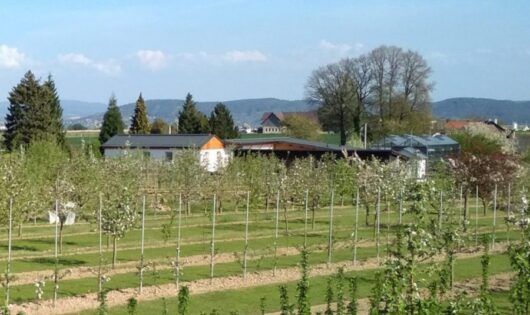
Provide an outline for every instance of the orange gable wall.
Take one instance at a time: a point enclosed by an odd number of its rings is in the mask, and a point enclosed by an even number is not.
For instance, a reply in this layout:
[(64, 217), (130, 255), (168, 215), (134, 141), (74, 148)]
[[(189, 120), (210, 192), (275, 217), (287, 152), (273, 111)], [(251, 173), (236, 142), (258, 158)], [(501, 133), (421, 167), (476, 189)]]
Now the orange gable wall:
[(224, 143), (216, 136), (213, 136), (210, 140), (201, 147), (201, 149), (205, 150), (208, 149), (224, 149), (225, 147)]

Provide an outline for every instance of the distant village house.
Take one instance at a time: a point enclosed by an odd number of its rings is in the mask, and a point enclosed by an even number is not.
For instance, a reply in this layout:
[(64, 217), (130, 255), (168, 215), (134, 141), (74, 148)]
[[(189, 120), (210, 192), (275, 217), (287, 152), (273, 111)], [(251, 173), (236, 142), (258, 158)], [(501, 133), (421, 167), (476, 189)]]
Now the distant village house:
[(315, 121), (318, 122), (318, 116), (316, 111), (310, 111), (308, 112), (267, 112), (263, 114), (261, 121), (262, 133), (269, 134), (274, 134), (283, 133), (284, 124), (283, 123), (285, 119), (291, 116), (302, 116)]
[(201, 163), (207, 171), (214, 172), (225, 165), (229, 158), (223, 141), (215, 135), (203, 134), (159, 134), (137, 135), (122, 134), (114, 136), (102, 145), (105, 158), (123, 156), (135, 150), (147, 157), (160, 160), (172, 161), (182, 150), (189, 149), (197, 149)]

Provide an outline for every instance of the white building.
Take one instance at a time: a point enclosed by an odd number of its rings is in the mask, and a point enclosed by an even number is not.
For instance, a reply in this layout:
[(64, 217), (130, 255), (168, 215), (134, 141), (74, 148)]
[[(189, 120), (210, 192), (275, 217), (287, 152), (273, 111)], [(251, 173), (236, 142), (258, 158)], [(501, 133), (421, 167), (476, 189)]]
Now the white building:
[(114, 136), (102, 145), (105, 157), (118, 157), (128, 154), (132, 151), (141, 152), (144, 156), (156, 159), (171, 161), (178, 153), (184, 149), (198, 149), (201, 164), (210, 172), (214, 172), (227, 163), (229, 156), (225, 148), (225, 144), (221, 139), (214, 135), (206, 134), (177, 134), (163, 135), (157, 134), (139, 135), (121, 134)]

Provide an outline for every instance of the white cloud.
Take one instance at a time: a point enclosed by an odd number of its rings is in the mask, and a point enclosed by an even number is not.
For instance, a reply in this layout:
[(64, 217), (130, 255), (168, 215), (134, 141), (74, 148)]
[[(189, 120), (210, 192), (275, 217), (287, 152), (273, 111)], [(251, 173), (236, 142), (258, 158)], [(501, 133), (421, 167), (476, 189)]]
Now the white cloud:
[(24, 53), (19, 52), (17, 48), (6, 46), (8, 45), (0, 45), (0, 68), (6, 68), (10, 69), (19, 67), (26, 61), (26, 57)]
[(167, 64), (168, 60), (168, 56), (159, 50), (141, 50), (136, 53), (136, 55), (140, 62), (148, 68), (152, 70), (158, 70), (162, 68)]
[(121, 68), (120, 64), (113, 60), (109, 60), (102, 62), (96, 61), (88, 57), (83, 54), (75, 53), (67, 53), (69, 54), (59, 55), (58, 57), (59, 61), (65, 64), (69, 64), (80, 65), (92, 68), (98, 71), (108, 75), (114, 75), (120, 72)]
[(66, 63), (78, 64), (85, 65), (89, 65), (93, 64), (93, 61), (84, 55), (82, 54), (72, 53), (68, 53), (70, 54), (61, 55), (58, 57), (61, 62)]
[(233, 50), (227, 52), (223, 54), (223, 59), (233, 62), (263, 62), (267, 61), (267, 56), (261, 52), (257, 50), (251, 50), (243, 51), (237, 50)]
[[(342, 55), (344, 55), (348, 53), (352, 48), (350, 45), (346, 44), (336, 44), (325, 40), (321, 40), (319, 45), (321, 49)], [(360, 50), (363, 46), (362, 44), (357, 44), (355, 48)]]

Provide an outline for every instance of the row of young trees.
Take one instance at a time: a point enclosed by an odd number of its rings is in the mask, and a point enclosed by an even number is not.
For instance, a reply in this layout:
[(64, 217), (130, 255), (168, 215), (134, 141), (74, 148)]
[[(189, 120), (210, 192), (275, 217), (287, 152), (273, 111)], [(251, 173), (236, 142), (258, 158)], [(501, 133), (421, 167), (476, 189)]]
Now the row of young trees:
[[(166, 134), (172, 132), (170, 129), (174, 127), (174, 133), (189, 134), (212, 133), (223, 139), (234, 138), (238, 136), (238, 132), (235, 126), (230, 110), (222, 103), (218, 103), (211, 113), (209, 118), (204, 114), (198, 110), (191, 94), (188, 93), (177, 118), (177, 124), (171, 126), (163, 120), (159, 118), (155, 119), (150, 125), (149, 121), (147, 107), (141, 93), (136, 103), (134, 113), (131, 119), (129, 130), (129, 134)], [(123, 132), (125, 126), (115, 97), (111, 96), (107, 110), (103, 118), (102, 126), (100, 132), (99, 139), (100, 143), (104, 143), (113, 136)]]

